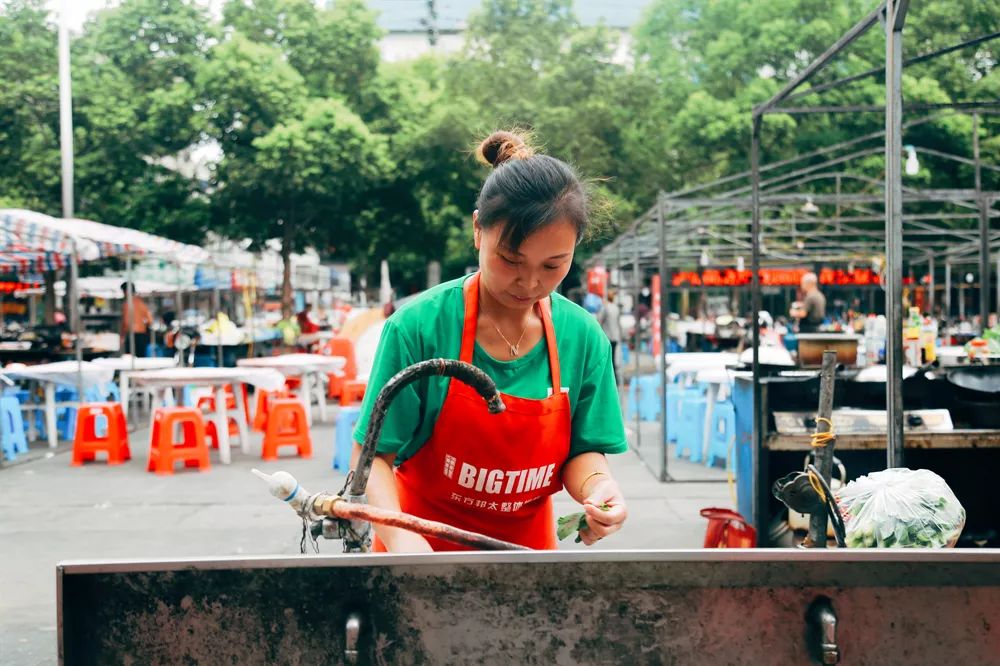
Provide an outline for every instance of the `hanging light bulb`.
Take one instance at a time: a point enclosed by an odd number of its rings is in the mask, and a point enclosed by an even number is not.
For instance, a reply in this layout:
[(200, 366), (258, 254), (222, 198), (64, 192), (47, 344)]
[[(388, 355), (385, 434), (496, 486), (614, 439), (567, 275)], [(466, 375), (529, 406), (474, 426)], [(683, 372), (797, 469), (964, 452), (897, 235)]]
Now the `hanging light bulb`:
[(918, 174), (920, 169), (920, 164), (916, 152), (915, 147), (911, 145), (905, 145), (905, 149), (907, 153), (907, 157), (904, 169), (906, 174), (910, 176), (914, 176)]
[(797, 249), (801, 251), (802, 250), (804, 250), (805, 246), (805, 242), (801, 240), (797, 240), (796, 245)]
[(700, 266), (704, 267), (708, 266), (709, 262), (709, 257), (707, 251), (704, 249), (702, 249), (699, 261)]
[(803, 205), (800, 210), (806, 214), (815, 214), (819, 212), (819, 208), (815, 205), (811, 196), (807, 196), (806, 202)]

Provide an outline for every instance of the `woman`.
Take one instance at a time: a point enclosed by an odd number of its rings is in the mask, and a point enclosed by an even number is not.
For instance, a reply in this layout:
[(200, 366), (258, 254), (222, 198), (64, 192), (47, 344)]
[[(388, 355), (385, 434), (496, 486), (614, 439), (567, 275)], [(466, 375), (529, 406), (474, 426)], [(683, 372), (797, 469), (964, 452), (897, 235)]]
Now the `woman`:
[[(580, 307), (552, 292), (571, 269), (574, 251), (588, 224), (586, 190), (570, 166), (549, 156), (535, 155), (519, 135), (498, 131), (481, 143), (477, 156), (495, 168), (482, 187), (472, 219), (475, 247), (479, 252), (480, 272), (432, 288), (400, 309), (385, 324), (354, 439), (363, 442), (375, 396), (389, 378), (411, 364), (431, 358), (456, 358), (476, 365), (494, 379), (508, 409), (500, 415), (489, 415), (483, 399), (463, 383), (434, 376), (411, 384), (394, 399), (386, 415), (368, 485), (368, 501), (375, 506), (402, 511), (538, 549), (556, 548), (551, 496), (565, 486), (573, 498), (584, 505), (587, 526), (579, 535), (588, 546), (620, 529), (626, 517), (626, 505), (604, 455), (627, 450), (608, 340), (596, 320)], [(396, 528), (376, 525), (375, 549), (401, 553), (462, 549), (457, 545)]]

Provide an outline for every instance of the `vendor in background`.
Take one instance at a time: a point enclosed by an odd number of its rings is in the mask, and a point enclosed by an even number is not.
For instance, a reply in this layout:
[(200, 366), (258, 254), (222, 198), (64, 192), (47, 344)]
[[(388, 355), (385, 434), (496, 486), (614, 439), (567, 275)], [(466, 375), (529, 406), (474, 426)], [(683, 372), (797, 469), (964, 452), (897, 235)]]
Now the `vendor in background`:
[(301, 334), (310, 334), (318, 332), (320, 328), (319, 324), (314, 321), (311, 315), (311, 309), (312, 307), (310, 303), (306, 303), (304, 309), (297, 314), (297, 320)]
[(802, 300), (793, 303), (790, 313), (791, 317), (798, 320), (798, 333), (810, 333), (817, 332), (826, 315), (826, 300), (823, 294), (818, 290), (818, 280), (815, 273), (808, 272), (801, 279)]
[(621, 312), (616, 300), (617, 294), (615, 290), (609, 290), (606, 302), (604, 302), (597, 315), (598, 320), (603, 330), (609, 339), (611, 346), (611, 354), (616, 380), (620, 382), (619, 370), (618, 353), (617, 349), (622, 337), (620, 321)]
[[(128, 298), (129, 282), (122, 282), (121, 287), (125, 300), (123, 301), (120, 331), (122, 342), (121, 348), (136, 357), (144, 357), (150, 342), (149, 327), (153, 321), (153, 316), (142, 298), (136, 293), (134, 285), (132, 285), (132, 301), (129, 305)], [(134, 334), (135, 350), (131, 347), (132, 334), (130, 334), (129, 321), (130, 315)]]

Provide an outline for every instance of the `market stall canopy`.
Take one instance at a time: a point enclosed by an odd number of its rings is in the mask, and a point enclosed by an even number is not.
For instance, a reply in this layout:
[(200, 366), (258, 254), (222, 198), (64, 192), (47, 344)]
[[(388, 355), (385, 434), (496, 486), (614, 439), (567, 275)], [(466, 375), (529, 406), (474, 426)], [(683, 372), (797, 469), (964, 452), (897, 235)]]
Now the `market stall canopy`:
[(31, 211), (16, 209), (0, 209), (0, 270), (22, 273), (61, 269), (69, 265), (74, 245), (80, 261), (91, 261), (114, 253), (112, 248), (102, 248), (98, 243), (69, 232), (55, 218)]
[[(80, 297), (102, 298), (108, 300), (124, 300), (124, 294), (120, 288), (124, 278), (120, 276), (87, 277), (80, 278), (78, 290)], [(165, 294), (172, 295), (180, 291), (189, 292), (194, 290), (193, 285), (185, 285), (180, 287), (170, 283), (142, 280), (134, 280), (135, 293), (142, 296)], [(33, 295), (43, 295), (45, 290), (42, 286), (29, 289), (15, 291), (15, 296), (22, 297)], [(64, 296), (66, 291), (66, 282), (59, 281), (55, 283), (56, 294), (60, 297)]]
[(120, 227), (82, 219), (61, 219), (22, 209), (0, 209), (0, 220), (4, 234), (1, 249), (11, 246), (23, 246), (34, 252), (42, 250), (68, 256), (75, 240), (81, 260), (87, 261), (104, 257), (128, 254), (152, 256), (180, 263), (201, 263), (209, 260), (209, 254), (201, 247), (177, 242), (169, 239), (126, 227)]
[(123, 250), (118, 254), (150, 255), (178, 263), (196, 264), (208, 261), (210, 257), (209, 253), (199, 246), (182, 243), (131, 228), (115, 226), (87, 220), (72, 219), (58, 221), (64, 228), (71, 229), (74, 235), (102, 244), (114, 244)]

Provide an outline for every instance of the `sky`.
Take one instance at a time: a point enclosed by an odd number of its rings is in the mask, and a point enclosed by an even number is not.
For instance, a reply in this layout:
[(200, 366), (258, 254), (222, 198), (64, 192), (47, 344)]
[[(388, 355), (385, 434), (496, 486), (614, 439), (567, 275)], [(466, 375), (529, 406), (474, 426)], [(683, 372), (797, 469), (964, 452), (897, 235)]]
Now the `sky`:
[[(611, 25), (621, 24), (630, 25), (640, 18), (642, 10), (651, 0), (574, 0), (577, 14), (586, 24), (603, 17)], [(369, 0), (369, 5), (381, 11), (380, 23), (384, 28), (409, 30), (417, 27), (419, 18), (424, 15), (425, 0)], [(79, 30), (88, 14), (103, 8), (111, 2), (117, 4), (118, 0), (47, 0), (47, 5), (53, 13), (53, 18), (57, 18), (60, 9), (65, 6), (71, 30)], [(439, 20), (442, 28), (454, 27), (461, 24), (468, 12), (480, 4), (479, 0), (439, 0)], [(220, 8), (224, 0), (204, 0), (214, 8)]]
[[(104, 8), (110, 4), (119, 4), (118, 0), (47, 0), (46, 5), (52, 13), (53, 19), (57, 20), (61, 11), (65, 9), (69, 24), (70, 30), (76, 31), (81, 28), (88, 14)], [(208, 0), (208, 4), (214, 7), (221, 6), (222, 0)]]

